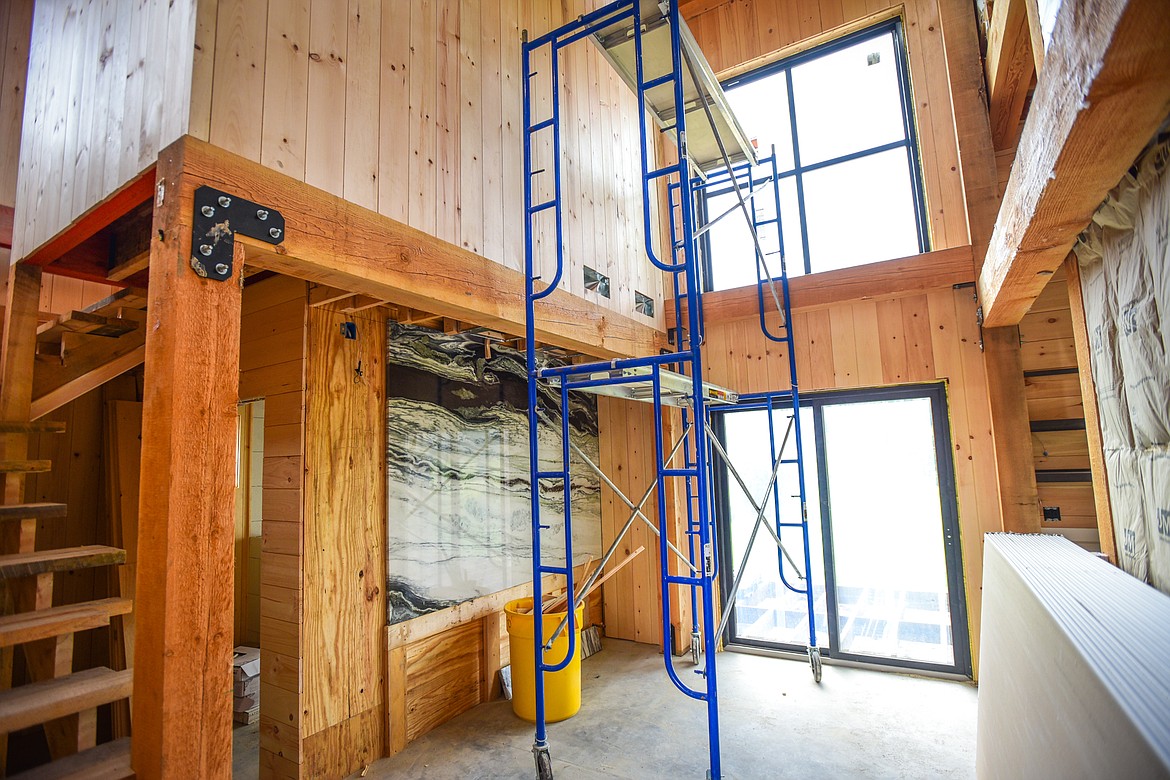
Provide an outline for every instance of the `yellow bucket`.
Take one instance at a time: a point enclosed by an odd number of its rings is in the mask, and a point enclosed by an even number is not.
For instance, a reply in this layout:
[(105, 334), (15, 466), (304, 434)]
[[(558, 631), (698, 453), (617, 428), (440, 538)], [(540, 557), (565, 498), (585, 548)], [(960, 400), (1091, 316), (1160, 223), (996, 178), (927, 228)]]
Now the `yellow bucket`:
[[(504, 607), (509, 641), (512, 684), (512, 708), (517, 717), (535, 723), (536, 715), (535, 697), (534, 614), (518, 611), (524, 609), (531, 610), (533, 601), (530, 597), (509, 601)], [(575, 618), (576, 637), (574, 657), (562, 670), (545, 673), (545, 713), (547, 722), (563, 721), (579, 712), (581, 701), (581, 640), (580, 633), (584, 610), (583, 605), (577, 608)], [(553, 664), (563, 661), (569, 649), (569, 632), (567, 627), (544, 654), (546, 663)], [(543, 615), (543, 633), (546, 644), (567, 612), (556, 612)]]

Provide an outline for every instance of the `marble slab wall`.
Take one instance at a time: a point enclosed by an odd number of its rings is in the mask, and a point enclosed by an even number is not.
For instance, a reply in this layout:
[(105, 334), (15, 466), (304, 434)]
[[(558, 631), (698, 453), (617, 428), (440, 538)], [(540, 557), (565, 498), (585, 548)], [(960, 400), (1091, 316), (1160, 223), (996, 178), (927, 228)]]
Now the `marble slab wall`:
[[(531, 580), (531, 519), (529, 481), (529, 442), (524, 354), (494, 345), (487, 359), (482, 339), (464, 335), (446, 335), (424, 328), (390, 322), (386, 376), (388, 489), (388, 623), (396, 623)], [(601, 556), (600, 481), (575, 455), (571, 460), (571, 509), (574, 563)], [(541, 536), (545, 563), (560, 564), (564, 561), (563, 487), (547, 481), (541, 485), (541, 522), (550, 526)], [(573, 394), (570, 403), (570, 438), (595, 462), (599, 462), (596, 398)], [(561, 429), (542, 426), (540, 436), (541, 469), (560, 469)], [(559, 393), (543, 386), (539, 404), (551, 418), (559, 420)]]

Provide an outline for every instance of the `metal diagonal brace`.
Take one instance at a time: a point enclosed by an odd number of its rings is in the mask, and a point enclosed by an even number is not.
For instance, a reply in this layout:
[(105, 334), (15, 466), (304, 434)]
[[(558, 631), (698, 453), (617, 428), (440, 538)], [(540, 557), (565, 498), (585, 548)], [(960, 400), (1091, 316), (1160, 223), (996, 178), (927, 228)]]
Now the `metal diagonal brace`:
[[(739, 184), (722, 138), (713, 116), (701, 83), (696, 74), (692, 61), (684, 49), (682, 55), (692, 79), (700, 95), (701, 103), (720, 151), (723, 162), (750, 230), (757, 256), (766, 276), (770, 292), (780, 316), (784, 317), (784, 308), (777, 292), (772, 274), (768, 267), (765, 255), (761, 247), (752, 214), (748, 210), (746, 198), (754, 196), (754, 191), (745, 197)], [(779, 248), (783, 253), (783, 245)], [(784, 327), (789, 324), (785, 320)], [(781, 214), (776, 214), (778, 220)]]
[[(764, 510), (762, 506), (756, 503), (748, 488), (729, 458), (726, 452), (716, 437), (712, 436), (710, 440), (715, 446), (717, 451), (727, 466), (729, 471), (736, 480), (753, 509), (761, 516)], [(805, 576), (801, 572), (798, 565), (783, 545), (777, 532), (768, 524), (766, 527), (778, 547), (786, 558), (796, 571), (798, 579), (804, 580)], [(792, 422), (790, 418), (789, 426), (779, 452), (782, 453), (792, 429)], [(778, 455), (773, 473), (773, 483), (782, 461), (782, 455)], [(767, 492), (771, 492), (772, 482), (768, 486)], [(768, 500), (765, 494), (764, 505)]]
[[(577, 609), (583, 601), (585, 595), (596, 582), (603, 572), (604, 568), (613, 556), (622, 540), (633, 524), (635, 519), (641, 514), (641, 509), (657, 489), (658, 480), (656, 478), (647, 489), (610, 546), (601, 561), (592, 574), (580, 588), (580, 595), (576, 597), (571, 608), (561, 620), (551, 637), (545, 645), (546, 650), (551, 649), (552, 645), (566, 627), (569, 615)], [(688, 425), (676, 442), (664, 462), (669, 464), (685, 441), (690, 429)]]
[[(790, 419), (789, 426), (780, 449), (781, 454), (777, 456), (765, 493), (763, 506), (757, 506), (741, 480), (740, 484), (753, 506), (757, 508), (757, 516), (741, 562), (726, 600), (723, 613), (715, 637), (722, 636), (733, 609), (735, 600), (759, 529), (763, 524), (771, 530), (771, 526), (763, 523), (768, 497), (777, 479), (780, 466), (783, 464), (782, 453), (792, 429), (794, 420)], [(730, 471), (736, 472), (715, 436), (709, 439), (716, 444)], [(787, 559), (791, 562), (791, 558), (781, 544), (778, 537), (773, 531), (773, 536)], [(734, 475), (739, 480), (738, 474)]]
[[(599, 466), (594, 463), (578, 445), (570, 441), (570, 447), (585, 464), (601, 478), (604, 482), (620, 499), (627, 507), (635, 512), (639, 518), (643, 520), (656, 537), (660, 537), (660, 532), (657, 527), (641, 510), (643, 504), (635, 505), (618, 487)], [(668, 540), (667, 545), (676, 555), (694, 574), (699, 570), (692, 564), (687, 556), (672, 543)], [(555, 425), (547, 416), (538, 412), (539, 416), (550, 425)]]

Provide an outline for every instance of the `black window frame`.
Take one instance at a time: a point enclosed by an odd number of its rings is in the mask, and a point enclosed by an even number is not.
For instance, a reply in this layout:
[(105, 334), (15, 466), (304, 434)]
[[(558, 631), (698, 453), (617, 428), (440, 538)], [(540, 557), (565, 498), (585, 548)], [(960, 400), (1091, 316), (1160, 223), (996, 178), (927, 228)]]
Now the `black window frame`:
[[(931, 243), (916, 117), (902, 17), (896, 16), (886, 20), (724, 81), (720, 84), (726, 90), (781, 73), (785, 76), (794, 168), (779, 172), (779, 179), (795, 178), (801, 237), (802, 268), (805, 275), (813, 275), (807, 230), (806, 206), (804, 198), (804, 175), (839, 164), (901, 148), (907, 153), (919, 254), (930, 251)], [(903, 139), (864, 149), (808, 165), (801, 165), (795, 103), (792, 87), (792, 69), (801, 64), (817, 59), (876, 36), (892, 34), (903, 118)], [(703, 290), (713, 291), (711, 261), (711, 230), (701, 237), (702, 254)], [(705, 192), (699, 200), (699, 215), (704, 222), (707, 218), (707, 199), (735, 192), (730, 186)]]
[[(815, 451), (804, 456), (816, 460), (823, 556), (827, 646), (821, 650), (826, 658), (844, 660), (869, 666), (921, 671), (972, 677), (972, 658), (965, 572), (963, 566), (962, 546), (947, 390), (944, 381), (882, 387), (820, 391), (800, 394), (801, 408), (812, 412)], [(831, 488), (828, 483), (827, 452), (824, 434), (823, 407), (831, 405), (897, 400), (910, 398), (930, 398), (931, 404), (939, 487), (952, 633), (953, 665), (845, 652), (838, 645), (838, 614), (831, 511)], [(718, 554), (721, 593), (729, 594), (737, 565), (730, 539), (730, 491), (734, 489), (724, 464), (717, 461), (713, 470), (714, 506), (719, 522)], [(801, 653), (806, 647), (737, 636), (735, 613), (732, 609), (722, 640), (726, 646)], [(735, 406), (712, 408), (711, 433), (727, 446), (724, 416), (738, 412)], [(762, 394), (773, 397), (776, 411), (793, 408), (788, 392)]]

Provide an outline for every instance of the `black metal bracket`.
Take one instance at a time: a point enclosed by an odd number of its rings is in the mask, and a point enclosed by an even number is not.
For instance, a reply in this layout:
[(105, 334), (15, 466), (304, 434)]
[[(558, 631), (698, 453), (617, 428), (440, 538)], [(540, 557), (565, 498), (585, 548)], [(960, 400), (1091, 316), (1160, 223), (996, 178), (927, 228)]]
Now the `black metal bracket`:
[(235, 233), (276, 245), (284, 241), (285, 219), (278, 211), (206, 186), (201, 186), (195, 190), (190, 267), (201, 277), (224, 282), (232, 276), (234, 237)]

